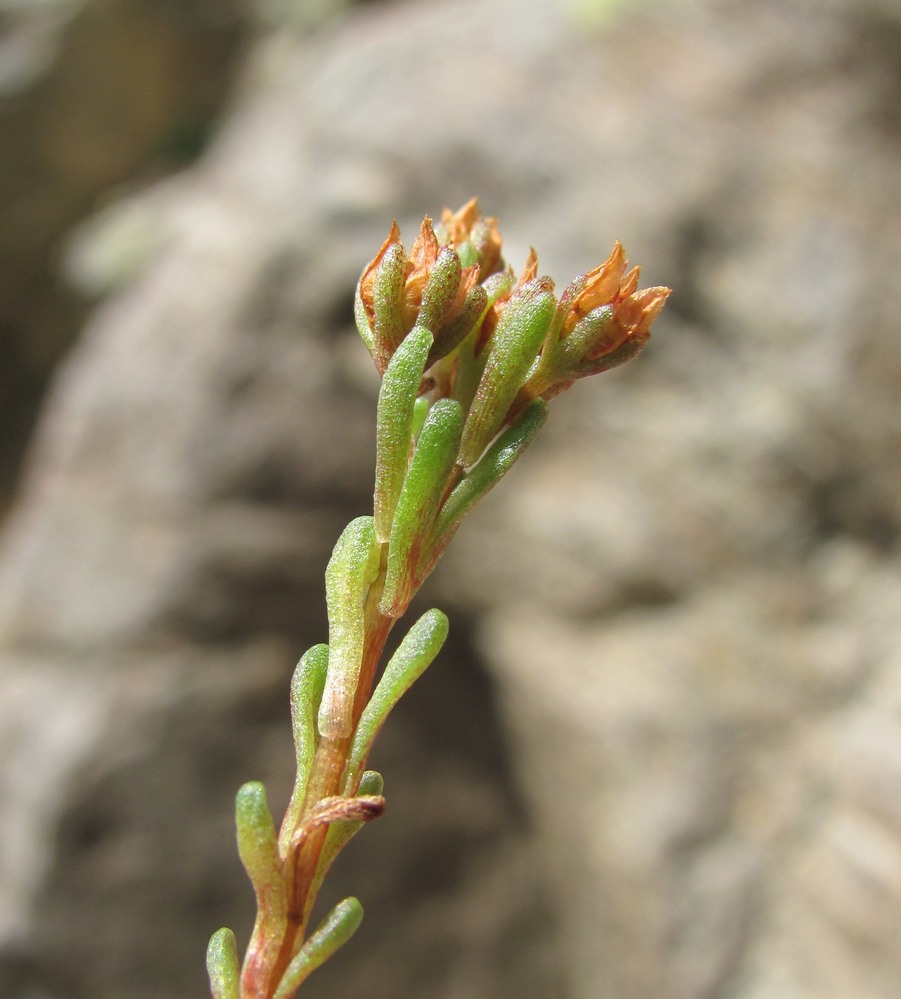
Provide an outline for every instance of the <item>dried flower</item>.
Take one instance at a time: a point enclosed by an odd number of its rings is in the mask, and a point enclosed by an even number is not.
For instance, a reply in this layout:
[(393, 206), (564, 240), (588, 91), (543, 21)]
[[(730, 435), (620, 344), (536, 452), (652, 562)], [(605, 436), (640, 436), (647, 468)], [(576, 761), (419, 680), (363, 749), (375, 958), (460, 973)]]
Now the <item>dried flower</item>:
[(464, 265), (479, 263), (482, 281), (503, 267), (502, 250), (502, 240), (495, 217), (482, 217), (477, 199), (473, 198), (455, 213), (447, 209), (443, 210), (438, 234), (442, 243), (453, 246), (461, 256)]
[[(357, 286), (356, 313), (358, 327), (381, 375), (385, 372), (388, 362), (404, 337), (417, 325), (428, 329), (435, 339), (435, 360), (454, 348), (480, 318), (486, 302), (485, 290), (479, 290), (480, 275), (490, 273), (500, 262), (500, 241), (495, 221), (482, 219), (474, 200), (456, 215), (447, 215), (443, 224), (447, 239), (442, 247), (430, 218), (425, 217), (408, 256), (400, 240), (400, 231), (395, 221), (380, 251), (365, 268)], [(464, 260), (454, 243), (458, 238), (462, 244)]]
[(648, 342), (652, 323), (662, 309), (671, 290), (664, 287), (654, 287), (637, 291), (640, 267), (627, 271), (628, 263), (622, 246), (618, 241), (607, 260), (591, 271), (574, 279), (560, 297), (556, 319), (542, 348), (541, 356), (517, 400), (514, 410), (519, 411), (531, 400), (538, 397), (549, 400), (570, 386), (577, 379), (611, 369), (636, 356)]

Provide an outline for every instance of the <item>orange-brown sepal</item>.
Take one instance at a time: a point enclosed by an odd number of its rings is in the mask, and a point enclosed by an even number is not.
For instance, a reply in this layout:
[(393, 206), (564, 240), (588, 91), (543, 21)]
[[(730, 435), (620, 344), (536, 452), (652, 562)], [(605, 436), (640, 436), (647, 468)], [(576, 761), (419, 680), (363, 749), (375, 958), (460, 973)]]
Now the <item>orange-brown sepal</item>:
[(608, 258), (596, 268), (572, 281), (561, 295), (556, 317), (542, 350), (541, 358), (523, 392), (523, 399), (541, 397), (547, 400), (558, 394), (579, 378), (604, 371), (623, 363), (638, 354), (649, 338), (651, 325), (663, 307), (671, 290), (660, 287), (637, 290), (641, 268), (635, 267), (627, 271), (628, 264), (622, 245), (617, 242)]
[(479, 264), (482, 281), (503, 267), (502, 255), (502, 240), (496, 218), (482, 216), (477, 199), (473, 198), (454, 213), (445, 208), (442, 213), (439, 235), (443, 242), (456, 248), (464, 265)]

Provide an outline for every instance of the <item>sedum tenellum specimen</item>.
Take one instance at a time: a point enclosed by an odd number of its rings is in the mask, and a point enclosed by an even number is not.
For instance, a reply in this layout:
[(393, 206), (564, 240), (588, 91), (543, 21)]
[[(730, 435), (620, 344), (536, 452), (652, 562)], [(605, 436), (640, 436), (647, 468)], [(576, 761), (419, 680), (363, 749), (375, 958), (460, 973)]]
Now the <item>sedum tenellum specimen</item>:
[(606, 371), (636, 356), (648, 341), (650, 327), (670, 292), (665, 287), (638, 289), (639, 267), (630, 270), (618, 242), (605, 262), (571, 282), (557, 298), (552, 280), (540, 274), (534, 249), (518, 277), (504, 264), (496, 219), (483, 217), (474, 199), (454, 214), (446, 209), (437, 228), (426, 217), (408, 253), (396, 224), (361, 276), (356, 293), (356, 324), (382, 378), (378, 403), (374, 512), (351, 521), (337, 542), (325, 574), (330, 643), (313, 646), (298, 662), (290, 692), (297, 770), (294, 788), (280, 829), (276, 831), (261, 783), (247, 783), (238, 792), (236, 806), (238, 850), (256, 893), (257, 918), (242, 967), (239, 963), (234, 933), (222, 928), (210, 941), (207, 963), (214, 999), (291, 999), (309, 974), (352, 935), (363, 913), (355, 897), (340, 902), (313, 932), (309, 932), (310, 913), (327, 869), (357, 830), (384, 811), (381, 775), (365, 768), (373, 741), (395, 703), (437, 656), (448, 632), (447, 618), (438, 610), (429, 610), (413, 624), (379, 675), (379, 666), (389, 633), (445, 550), (467, 512), (504, 476), (544, 425), (548, 401), (583, 376)]

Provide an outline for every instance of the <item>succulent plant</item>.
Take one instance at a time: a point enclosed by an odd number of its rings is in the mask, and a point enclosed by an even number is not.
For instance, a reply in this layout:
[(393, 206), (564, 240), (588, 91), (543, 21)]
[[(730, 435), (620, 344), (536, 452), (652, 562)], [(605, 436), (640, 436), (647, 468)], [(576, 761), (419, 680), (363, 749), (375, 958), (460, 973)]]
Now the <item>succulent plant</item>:
[(365, 768), (373, 742), (393, 706), (436, 657), (449, 631), (446, 615), (433, 608), (413, 624), (384, 668), (379, 672), (387, 636), (441, 556), (467, 513), (505, 475), (544, 425), (548, 401), (582, 377), (606, 371), (636, 356), (649, 340), (651, 326), (670, 293), (666, 287), (638, 288), (639, 268), (630, 269), (619, 243), (601, 265), (572, 281), (557, 299), (551, 279), (540, 275), (534, 249), (518, 277), (504, 263), (497, 220), (482, 216), (475, 198), (456, 212), (445, 210), (437, 227), (426, 217), (408, 254), (396, 223), (358, 281), (355, 309), (357, 326), (382, 378), (377, 410), (376, 468), (373, 515), (354, 518), (339, 538), (325, 573), (330, 642), (313, 646), (299, 661), (290, 688), (297, 771), (294, 789), (278, 833), (260, 783), (245, 784), (237, 794), (238, 850), (256, 894), (258, 916), (242, 966), (233, 932), (221, 929), (210, 940), (207, 963), (214, 999), (292, 999), (307, 976), (351, 936), (363, 916), (359, 901), (350, 897), (337, 905), (314, 932), (307, 933), (311, 910), (327, 870), (346, 843), (384, 808), (382, 776)]

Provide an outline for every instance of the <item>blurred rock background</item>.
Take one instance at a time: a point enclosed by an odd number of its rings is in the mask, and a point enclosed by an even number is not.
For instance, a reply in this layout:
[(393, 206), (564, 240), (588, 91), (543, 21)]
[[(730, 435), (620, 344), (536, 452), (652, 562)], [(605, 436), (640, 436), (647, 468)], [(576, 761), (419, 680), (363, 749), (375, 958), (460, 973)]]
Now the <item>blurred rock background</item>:
[(889, 0), (448, 1), (356, 3), (95, 0), (0, 5), (0, 283), (3, 531), (0, 556), (0, 991), (11, 999), (160, 999), (204, 995), (203, 948), (211, 930), (228, 923), (245, 939), (253, 905), (232, 845), (232, 795), (242, 780), (265, 779), (276, 810), (285, 800), (292, 765), (285, 684), (298, 653), (325, 635), (321, 572), (341, 526), (370, 505), (375, 376), (351, 326), (353, 283), (395, 216), (409, 234), (422, 216), (475, 195), (503, 224), (509, 261), (519, 268), (531, 242), (560, 286), (604, 257), (618, 237), (651, 282), (676, 288), (642, 360), (559, 398), (543, 439), (463, 530), (422, 598), (451, 613), (452, 643), (386, 727), (373, 762), (386, 773), (389, 813), (354, 844), (325, 894), (358, 893), (368, 913), (356, 940), (310, 982), (310, 995), (418, 999), (894, 999), (901, 983), (901, 421), (897, 319), (901, 302), (901, 10)]
[(24, 447), (48, 378), (85, 319), (87, 301), (60, 275), (61, 238), (74, 224), (130, 185), (143, 184), (194, 159), (202, 149), (218, 111), (223, 107), (247, 31), (237, 0), (196, 0), (156, 3), (129, 0), (0, 0), (0, 335), (4, 359), (0, 375), (0, 501), (7, 502), (15, 482)]

